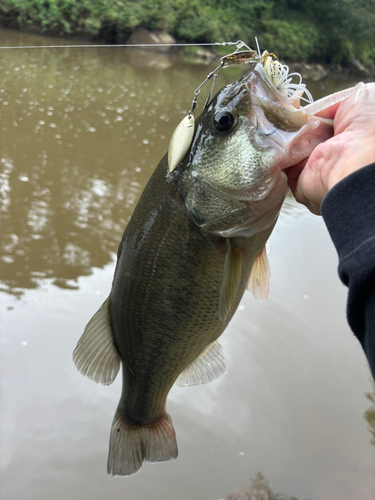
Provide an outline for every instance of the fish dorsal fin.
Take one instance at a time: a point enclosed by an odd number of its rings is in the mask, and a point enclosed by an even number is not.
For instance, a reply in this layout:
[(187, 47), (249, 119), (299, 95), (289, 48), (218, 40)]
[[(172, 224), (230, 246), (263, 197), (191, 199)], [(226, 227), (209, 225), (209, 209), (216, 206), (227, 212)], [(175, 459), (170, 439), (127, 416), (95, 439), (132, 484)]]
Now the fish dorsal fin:
[(207, 347), (206, 347), (198, 357), (184, 369), (176, 380), (176, 384), (182, 387), (197, 385), (208, 383), (217, 378), (221, 375), (226, 373), (226, 366), (222, 347), (218, 342), (214, 342)]
[(121, 360), (114, 343), (111, 324), (109, 306), (109, 297), (106, 300), (88, 323), (73, 353), (73, 360), (79, 372), (96, 382), (108, 385), (113, 382), (119, 370)]
[(226, 239), (226, 243), (227, 247), (222, 279), (219, 298), (219, 317), (222, 323), (226, 325), (229, 314), (237, 297), (239, 287), (242, 275), (243, 255), (242, 250), (236, 249), (230, 239)]
[(254, 262), (250, 275), (247, 286), (247, 290), (252, 292), (255, 298), (263, 301), (267, 299), (269, 294), (270, 283), (270, 279), (271, 275), (269, 261), (267, 255), (266, 247), (264, 247), (262, 251)]

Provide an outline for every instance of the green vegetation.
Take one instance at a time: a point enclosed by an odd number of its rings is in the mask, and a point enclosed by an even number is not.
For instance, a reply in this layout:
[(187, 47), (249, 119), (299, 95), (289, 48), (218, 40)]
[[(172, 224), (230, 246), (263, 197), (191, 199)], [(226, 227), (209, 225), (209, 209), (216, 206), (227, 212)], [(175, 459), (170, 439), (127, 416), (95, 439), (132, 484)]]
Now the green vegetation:
[(258, 36), (262, 46), (286, 59), (346, 64), (355, 57), (367, 66), (375, 66), (375, 0), (176, 0), (2, 0), (0, 4), (0, 21), (2, 25), (23, 29), (28, 26), (63, 36), (69, 34), (84, 34), (113, 43), (123, 42), (137, 27), (166, 31), (181, 41), (194, 42), (205, 42), (242, 39), (251, 43), (254, 36)]

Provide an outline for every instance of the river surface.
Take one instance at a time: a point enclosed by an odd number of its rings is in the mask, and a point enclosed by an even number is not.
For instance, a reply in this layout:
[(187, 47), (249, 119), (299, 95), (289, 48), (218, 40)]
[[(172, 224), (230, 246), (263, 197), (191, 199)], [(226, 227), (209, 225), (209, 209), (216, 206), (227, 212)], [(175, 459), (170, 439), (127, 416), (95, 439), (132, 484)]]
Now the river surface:
[[(117, 246), (145, 183), (167, 148), (173, 130), (189, 108), (193, 91), (213, 67), (180, 62), (179, 58), (115, 47), (83, 49), (0, 50), (0, 202), (1, 398), (1, 500), (119, 499), (132, 500), (219, 500), (238, 487), (246, 487), (260, 471), (273, 491), (304, 500), (373, 500), (375, 496), (375, 408), (370, 401), (375, 395), (367, 362), (345, 319), (346, 290), (337, 277), (337, 256), (322, 220), (288, 197), (270, 241), (271, 289), (269, 300), (260, 304), (248, 292), (221, 340), (227, 359), (228, 373), (209, 385), (189, 388), (172, 388), (167, 405), (175, 426), (179, 448), (179, 459), (162, 464), (145, 464), (138, 475), (124, 479), (107, 477), (106, 468), (109, 432), (121, 389), (120, 377), (109, 387), (100, 386), (78, 374), (70, 356), (88, 320), (107, 296), (110, 289)], [(0, 46), (62, 44), (68, 41), (0, 30)], [(315, 98), (357, 83), (329, 78), (317, 83), (306, 81)], [(240, 76), (238, 69), (221, 74), (217, 89)]]

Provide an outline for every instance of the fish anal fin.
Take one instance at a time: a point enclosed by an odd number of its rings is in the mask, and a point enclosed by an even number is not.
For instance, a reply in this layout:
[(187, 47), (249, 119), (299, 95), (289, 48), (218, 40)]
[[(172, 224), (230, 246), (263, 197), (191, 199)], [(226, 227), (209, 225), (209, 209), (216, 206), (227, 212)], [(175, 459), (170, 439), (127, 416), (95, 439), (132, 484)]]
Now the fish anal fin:
[(111, 324), (109, 306), (109, 297), (106, 300), (88, 323), (73, 353), (73, 360), (79, 372), (96, 382), (108, 385), (113, 382), (119, 370), (121, 360), (114, 343)]
[(176, 381), (176, 385), (183, 387), (198, 385), (208, 383), (214, 380), (227, 371), (222, 347), (218, 342), (214, 342), (205, 348), (199, 356), (182, 371)]
[(247, 290), (252, 292), (255, 298), (263, 301), (267, 299), (269, 294), (270, 284), (270, 279), (271, 275), (269, 261), (267, 255), (266, 247), (264, 247), (262, 251), (254, 262), (250, 275), (247, 286)]
[(229, 314), (237, 298), (237, 297), (242, 275), (243, 259), (243, 251), (235, 248), (230, 239), (226, 239), (227, 248), (219, 297), (219, 317), (222, 323), (226, 326)]
[(141, 468), (143, 461), (156, 462), (163, 462), (177, 457), (178, 452), (174, 429), (170, 416), (165, 412), (156, 420), (146, 425), (137, 425), (129, 423), (121, 414), (121, 410), (117, 409), (112, 426), (110, 439), (109, 452), (107, 467), (108, 474), (115, 476), (129, 476), (134, 474)]

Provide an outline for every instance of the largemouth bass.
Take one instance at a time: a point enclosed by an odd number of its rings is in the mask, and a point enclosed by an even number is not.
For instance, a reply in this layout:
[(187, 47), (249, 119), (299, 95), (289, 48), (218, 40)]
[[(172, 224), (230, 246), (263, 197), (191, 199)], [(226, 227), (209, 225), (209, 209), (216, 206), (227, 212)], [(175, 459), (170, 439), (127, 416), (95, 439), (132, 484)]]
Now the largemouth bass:
[(122, 476), (131, 475), (139, 470), (143, 461), (165, 461), (178, 456), (177, 445), (171, 418), (166, 412), (167, 395), (175, 382), (184, 386), (209, 382), (226, 371), (222, 350), (217, 341), (233, 316), (247, 286), (260, 298), (267, 296), (269, 276), (265, 245), (273, 229), (287, 191), (287, 177), (282, 170), (308, 156), (318, 143), (332, 136), (332, 126), (296, 108), (276, 88), (262, 65), (258, 64), (240, 80), (221, 89), (196, 121), (192, 143), (182, 162), (170, 173), (166, 155), (160, 162), (145, 188), (120, 243), (111, 294), (88, 324), (74, 352), (74, 360), (79, 371), (93, 380), (105, 384), (112, 384), (122, 363), (123, 390), (112, 426), (108, 462), (108, 474)]

